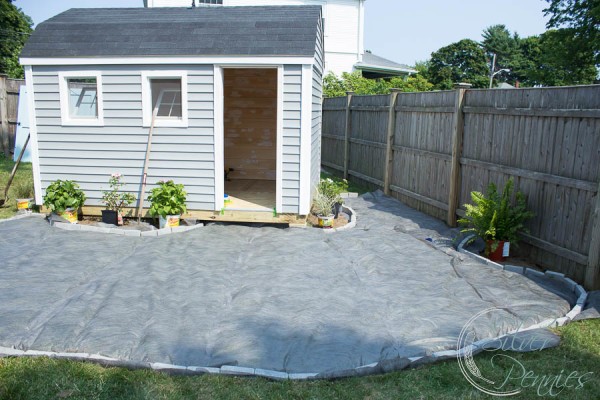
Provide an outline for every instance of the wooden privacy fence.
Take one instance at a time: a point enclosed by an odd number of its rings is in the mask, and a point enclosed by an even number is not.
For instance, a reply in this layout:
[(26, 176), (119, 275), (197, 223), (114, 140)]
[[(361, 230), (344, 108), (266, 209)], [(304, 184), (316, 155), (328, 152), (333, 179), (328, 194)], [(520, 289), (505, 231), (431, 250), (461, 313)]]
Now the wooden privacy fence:
[(0, 149), (8, 158), (14, 149), (17, 123), (17, 118), (19, 91), (20, 86), (24, 84), (24, 80), (16, 79), (10, 79), (5, 75), (0, 74)]
[(528, 224), (530, 233), (523, 236), (522, 251), (538, 264), (546, 268), (564, 273), (594, 289), (600, 288), (600, 199), (599, 193), (600, 170), (600, 85), (557, 88), (469, 90), (461, 88), (451, 91), (408, 93), (393, 92), (389, 95), (359, 96), (349, 93), (347, 97), (325, 99), (323, 109), (322, 164), (337, 171), (352, 180), (372, 188), (378, 187), (412, 207), (445, 221), (451, 226), (456, 226), (456, 217), (464, 215), (463, 204), (470, 203), (470, 191), (485, 191), (489, 182), (493, 182), (502, 187), (509, 178), (514, 178), (516, 189), (527, 195), (529, 207), (537, 214)]

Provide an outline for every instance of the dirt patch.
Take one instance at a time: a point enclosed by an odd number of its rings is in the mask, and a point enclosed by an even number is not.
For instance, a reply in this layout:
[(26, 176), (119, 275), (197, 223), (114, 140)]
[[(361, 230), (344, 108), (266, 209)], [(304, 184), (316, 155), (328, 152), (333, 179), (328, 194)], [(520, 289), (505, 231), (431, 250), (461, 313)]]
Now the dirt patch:
[[(349, 222), (348, 218), (345, 214), (341, 213), (340, 214), (337, 219), (334, 219), (333, 226), (334, 229), (340, 228), (348, 224)], [(307, 224), (310, 226), (314, 228), (323, 229), (318, 226), (318, 219), (315, 215), (311, 214), (310, 214), (307, 219)]]

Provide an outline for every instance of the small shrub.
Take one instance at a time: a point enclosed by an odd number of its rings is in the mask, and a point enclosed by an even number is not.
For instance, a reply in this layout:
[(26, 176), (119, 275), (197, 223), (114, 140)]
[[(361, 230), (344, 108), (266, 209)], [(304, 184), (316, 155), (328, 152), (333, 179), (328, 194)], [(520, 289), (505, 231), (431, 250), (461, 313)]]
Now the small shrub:
[(56, 180), (47, 187), (46, 194), (43, 199), (44, 201), (44, 206), (48, 208), (53, 212), (58, 213), (64, 212), (67, 208), (77, 209), (83, 205), (86, 199), (86, 197), (83, 191), (79, 189), (79, 185), (73, 181), (67, 180), (64, 181), (60, 180)]
[(317, 215), (326, 216), (333, 214), (332, 211), (333, 207), (336, 202), (335, 199), (324, 193), (317, 191), (313, 200), (313, 214)]
[(317, 192), (332, 199), (334, 203), (341, 203), (342, 201), (340, 194), (348, 191), (348, 181), (345, 179), (337, 181), (330, 178), (324, 178), (326, 179), (321, 179), (317, 188)]
[(187, 192), (186, 194), (183, 184), (175, 184), (173, 180), (158, 182), (159, 187), (154, 188), (148, 199), (151, 203), (150, 214), (154, 216), (159, 215), (164, 218), (168, 215), (180, 215), (187, 212), (186, 201)]
[(134, 202), (135, 202), (136, 198), (134, 194), (130, 193), (119, 193), (119, 190), (126, 184), (121, 180), (124, 176), (119, 173), (113, 173), (109, 179), (110, 191), (103, 191), (102, 201), (106, 204), (107, 210), (111, 210), (119, 212), (123, 207), (126, 207)]
[(492, 252), (499, 241), (507, 241), (516, 244), (519, 239), (519, 233), (528, 231), (524, 225), (525, 221), (533, 217), (535, 213), (528, 211), (525, 197), (520, 191), (515, 194), (516, 203), (511, 203), (511, 196), (514, 182), (511, 178), (506, 184), (501, 194), (497, 190), (495, 183), (490, 183), (485, 195), (476, 191), (471, 192), (471, 197), (474, 204), (465, 204), (466, 212), (465, 217), (457, 222), (466, 227), (461, 232), (468, 233), (473, 233), (485, 240), (494, 242)]

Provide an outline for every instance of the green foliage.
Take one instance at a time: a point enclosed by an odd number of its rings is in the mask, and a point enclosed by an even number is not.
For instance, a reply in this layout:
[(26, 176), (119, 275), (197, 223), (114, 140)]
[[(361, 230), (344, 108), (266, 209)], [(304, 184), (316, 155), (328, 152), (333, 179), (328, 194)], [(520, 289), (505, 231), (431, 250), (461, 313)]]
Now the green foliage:
[(168, 215), (180, 215), (187, 212), (186, 201), (187, 192), (186, 194), (183, 184), (175, 184), (172, 179), (166, 182), (162, 181), (158, 182), (159, 186), (153, 189), (151, 195), (147, 198), (151, 203), (150, 214), (154, 216), (159, 215), (164, 218)]
[(123, 207), (126, 207), (134, 202), (135, 202), (136, 198), (134, 194), (130, 193), (119, 193), (119, 191), (125, 184), (121, 179), (124, 177), (119, 173), (113, 173), (109, 179), (110, 191), (103, 191), (102, 200), (106, 205), (107, 210), (111, 210), (119, 212)]
[(428, 64), (428, 75), (427, 77), (436, 89), (445, 90), (452, 89), (455, 83), (463, 82), (472, 84), (474, 88), (485, 88), (488, 84), (488, 71), (489, 69), (485, 53), (481, 46), (475, 41), (468, 39), (464, 39), (460, 41), (444, 47), (433, 53), (431, 59)]
[(541, 35), (537, 41), (539, 48), (535, 52), (535, 57), (532, 64), (524, 71), (529, 85), (558, 86), (588, 84), (592, 84), (597, 76), (593, 52), (577, 44), (580, 40), (572, 29), (548, 30)]
[(366, 95), (389, 94), (392, 88), (398, 89), (404, 92), (419, 92), (432, 90), (433, 86), (427, 79), (419, 75), (413, 75), (406, 77), (395, 77), (388, 80), (382, 79), (373, 80), (362, 77), (360, 72), (356, 71), (352, 73), (343, 73), (340, 78), (331, 72), (324, 77), (324, 93), (325, 97), (335, 97), (346, 96), (347, 91), (351, 91), (358, 95)]
[(342, 203), (341, 194), (348, 191), (348, 182), (346, 179), (336, 180), (329, 178), (324, 178), (326, 179), (321, 179), (317, 187), (317, 191), (322, 194), (334, 200), (334, 202)]
[(48, 208), (53, 212), (57, 213), (64, 212), (67, 208), (77, 209), (83, 205), (86, 199), (86, 197), (83, 191), (79, 189), (79, 185), (73, 181), (67, 180), (64, 181), (60, 180), (56, 180), (47, 187), (46, 194), (43, 199), (44, 201), (44, 206)]
[(501, 194), (497, 190), (495, 183), (490, 183), (486, 195), (476, 191), (471, 192), (471, 197), (474, 204), (465, 204), (466, 212), (466, 217), (457, 221), (465, 227), (461, 232), (470, 233), (474, 233), (486, 241), (508, 241), (515, 245), (519, 239), (519, 233), (527, 231), (523, 223), (534, 216), (532, 212), (527, 210), (527, 206), (525, 197), (521, 192), (517, 192), (515, 196), (515, 203), (510, 202), (514, 183), (512, 177), (506, 184)]
[(0, 3), (0, 73), (8, 74), (11, 78), (23, 78), (23, 68), (19, 65), (18, 57), (32, 30), (33, 21), (19, 8), (14, 5), (12, 0), (2, 0)]
[(600, 64), (600, 0), (545, 0), (549, 3), (549, 7), (544, 10), (545, 15), (552, 15), (547, 24), (547, 28), (556, 28), (565, 27), (570, 28), (573, 37), (571, 45), (576, 47), (573, 51), (593, 54), (595, 65)]
[(516, 33), (512, 34), (504, 25), (495, 25), (487, 28), (483, 31), (482, 35), (484, 39), (482, 45), (485, 51), (490, 57), (490, 63), (493, 54), (496, 54), (496, 61), (495, 70), (510, 69), (510, 73), (505, 71), (493, 77), (497, 81), (506, 82), (515, 85), (518, 78), (516, 70), (519, 70), (519, 65), (522, 61), (522, 53), (520, 47), (520, 38)]
[(327, 194), (317, 190), (313, 200), (313, 204), (312, 211), (314, 215), (328, 216), (333, 214), (332, 210), (337, 201), (335, 198)]

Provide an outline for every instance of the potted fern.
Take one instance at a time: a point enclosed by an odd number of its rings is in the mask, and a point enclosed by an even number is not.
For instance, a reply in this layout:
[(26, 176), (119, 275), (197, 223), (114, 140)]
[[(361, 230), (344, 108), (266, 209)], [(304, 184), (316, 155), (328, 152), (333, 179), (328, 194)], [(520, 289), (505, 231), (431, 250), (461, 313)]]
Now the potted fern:
[(175, 227), (179, 226), (181, 215), (187, 212), (186, 201), (187, 192), (186, 194), (183, 184), (175, 184), (173, 180), (163, 181), (158, 182), (159, 186), (153, 189), (148, 199), (151, 203), (149, 213), (154, 216), (159, 216), (159, 228), (162, 229), (166, 227)]
[(514, 182), (512, 178), (504, 186), (503, 192), (499, 193), (494, 183), (489, 184), (486, 194), (475, 191), (471, 192), (472, 204), (465, 204), (466, 211), (465, 217), (458, 221), (464, 228), (462, 232), (475, 234), (484, 240), (486, 244), (484, 255), (493, 261), (503, 261), (509, 254), (510, 245), (516, 245), (519, 239), (520, 232), (528, 232), (524, 225), (525, 221), (533, 217), (534, 213), (527, 209), (525, 196), (519, 191), (515, 194), (515, 203), (511, 202), (511, 198)]
[(83, 191), (79, 189), (79, 185), (73, 181), (67, 180), (56, 180), (49, 185), (46, 189), (46, 193), (43, 199), (44, 201), (44, 206), (48, 208), (52, 212), (64, 218), (73, 224), (76, 224), (78, 219), (78, 209), (84, 204), (86, 197)]
[(110, 190), (103, 192), (102, 201), (106, 204), (106, 209), (102, 211), (102, 222), (105, 223), (115, 225), (123, 225), (123, 219), (121, 214), (121, 210), (134, 202), (137, 198), (131, 193), (119, 193), (119, 190), (126, 184), (122, 181), (123, 175), (119, 173), (113, 173), (109, 179), (109, 184)]

